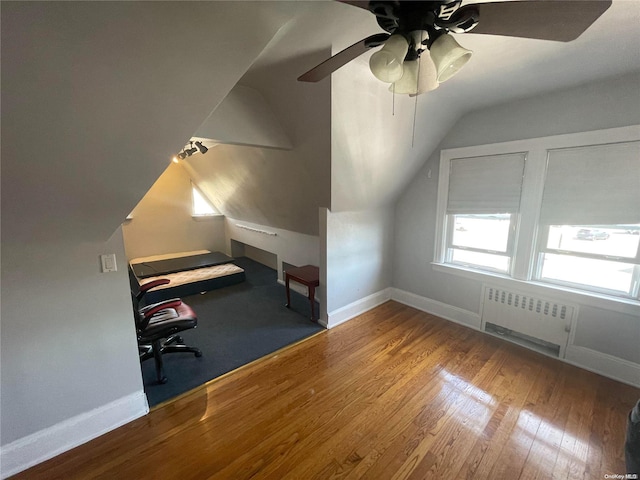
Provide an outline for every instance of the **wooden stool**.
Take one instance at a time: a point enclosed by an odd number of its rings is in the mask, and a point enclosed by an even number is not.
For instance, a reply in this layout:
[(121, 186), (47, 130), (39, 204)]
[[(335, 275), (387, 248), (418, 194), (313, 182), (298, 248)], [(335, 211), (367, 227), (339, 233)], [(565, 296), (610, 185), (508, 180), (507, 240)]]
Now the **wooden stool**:
[(286, 308), (290, 308), (290, 279), (308, 287), (308, 293), (311, 309), (311, 320), (315, 322), (315, 287), (319, 286), (319, 268), (312, 265), (304, 265), (306, 266), (291, 268), (285, 271), (285, 280), (287, 300)]

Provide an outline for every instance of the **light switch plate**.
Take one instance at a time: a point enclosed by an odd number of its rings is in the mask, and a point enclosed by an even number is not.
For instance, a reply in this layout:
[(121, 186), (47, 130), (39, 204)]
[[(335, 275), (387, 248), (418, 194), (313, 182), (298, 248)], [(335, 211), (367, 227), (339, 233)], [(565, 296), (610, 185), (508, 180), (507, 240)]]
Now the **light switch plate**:
[(103, 274), (104, 273), (117, 271), (116, 257), (115, 254), (100, 255), (102, 270)]

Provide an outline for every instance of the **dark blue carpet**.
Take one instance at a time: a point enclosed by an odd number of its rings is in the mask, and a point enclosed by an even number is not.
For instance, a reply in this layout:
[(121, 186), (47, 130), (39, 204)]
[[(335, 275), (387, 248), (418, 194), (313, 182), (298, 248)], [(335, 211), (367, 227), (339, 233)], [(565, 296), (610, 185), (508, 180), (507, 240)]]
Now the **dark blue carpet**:
[[(192, 389), (208, 381), (295, 342), (314, 334), (324, 328), (310, 321), (310, 306), (307, 298), (291, 290), (291, 309), (285, 308), (286, 298), (284, 286), (278, 284), (276, 271), (245, 257), (240, 257), (233, 262), (245, 270), (246, 282), (212, 291), (202, 295), (183, 297), (184, 301), (192, 307), (198, 316), (198, 328), (181, 333), (186, 344), (200, 348), (204, 355), (199, 358), (187, 353), (171, 353), (163, 356), (168, 383), (161, 385), (157, 384), (153, 359), (143, 362), (142, 367), (144, 385), (150, 407)], [(316, 316), (319, 307), (316, 303)]]

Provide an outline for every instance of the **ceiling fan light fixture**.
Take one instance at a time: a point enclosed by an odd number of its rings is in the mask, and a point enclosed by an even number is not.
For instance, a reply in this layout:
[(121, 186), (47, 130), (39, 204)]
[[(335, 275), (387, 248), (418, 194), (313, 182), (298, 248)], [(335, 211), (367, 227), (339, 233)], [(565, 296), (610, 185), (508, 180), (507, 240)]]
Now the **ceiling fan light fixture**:
[(460, 46), (454, 38), (448, 34), (443, 34), (433, 42), (430, 51), (431, 57), (436, 67), (437, 75), (437, 81), (441, 83), (453, 77), (469, 60), (473, 52)]
[(403, 62), (408, 50), (409, 43), (402, 35), (394, 34), (388, 39), (380, 50), (371, 55), (369, 63), (371, 70), (375, 77), (384, 82), (389, 83), (396, 82), (402, 78), (403, 74)]
[(404, 73), (402, 78), (390, 86), (389, 90), (396, 94), (407, 94), (413, 96), (435, 90), (438, 86), (436, 71), (435, 67), (427, 52), (424, 52), (421, 57), (414, 61), (408, 61), (404, 63)]

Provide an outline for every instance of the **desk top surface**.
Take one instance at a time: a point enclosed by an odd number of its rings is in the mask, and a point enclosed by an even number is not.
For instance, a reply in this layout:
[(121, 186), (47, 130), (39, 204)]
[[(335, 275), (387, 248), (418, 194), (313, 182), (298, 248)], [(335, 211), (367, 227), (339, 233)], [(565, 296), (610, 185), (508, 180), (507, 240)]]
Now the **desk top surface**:
[(310, 265), (306, 265), (300, 267), (290, 268), (285, 271), (285, 274), (291, 278), (298, 281), (302, 281), (309, 284), (319, 284), (319, 268), (316, 266)]

